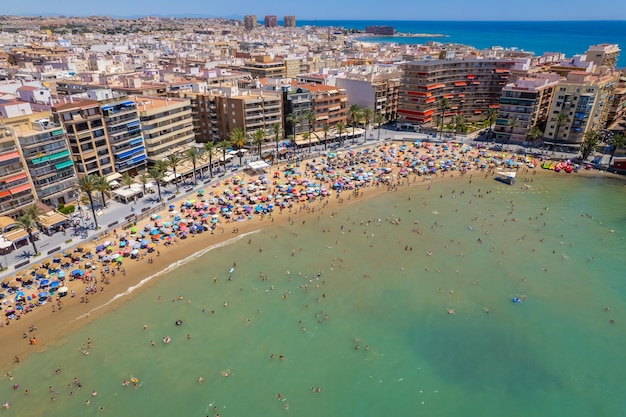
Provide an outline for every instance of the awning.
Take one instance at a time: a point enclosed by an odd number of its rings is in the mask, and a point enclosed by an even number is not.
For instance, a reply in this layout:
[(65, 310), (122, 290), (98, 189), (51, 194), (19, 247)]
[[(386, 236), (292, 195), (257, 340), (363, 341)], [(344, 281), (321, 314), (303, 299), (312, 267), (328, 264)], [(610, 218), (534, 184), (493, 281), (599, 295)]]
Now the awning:
[(17, 152), (12, 152), (2, 155), (0, 155), (0, 162), (8, 161), (9, 160), (19, 158), (19, 153)]
[(107, 182), (110, 182), (114, 180), (122, 178), (122, 175), (119, 173), (115, 173), (108, 175), (106, 178)]
[(68, 160), (54, 165), (54, 168), (58, 170), (66, 168), (73, 165), (73, 161), (72, 160)]
[(41, 225), (46, 228), (50, 228), (63, 223), (67, 220), (67, 216), (57, 212), (50, 212), (43, 216), (41, 216), (38, 222)]
[(16, 194), (22, 192), (31, 188), (30, 184), (27, 183), (11, 189), (9, 190), (11, 194)]
[(27, 177), (27, 174), (25, 173), (21, 173), (8, 178), (7, 178), (3, 180), (5, 183), (14, 182)]
[(264, 161), (256, 161), (248, 163), (247, 167), (250, 169), (255, 170), (261, 170), (269, 167), (270, 165)]
[(465, 86), (467, 83), (464, 81), (458, 81), (453, 83), (455, 84), (453, 85), (458, 86)]

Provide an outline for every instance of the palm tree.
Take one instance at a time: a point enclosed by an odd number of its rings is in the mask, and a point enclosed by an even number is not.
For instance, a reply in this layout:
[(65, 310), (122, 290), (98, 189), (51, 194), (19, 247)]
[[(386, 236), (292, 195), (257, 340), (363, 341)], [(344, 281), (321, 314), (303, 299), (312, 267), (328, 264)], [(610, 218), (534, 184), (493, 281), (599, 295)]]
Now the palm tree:
[(87, 194), (90, 204), (94, 222), (96, 230), (98, 227), (98, 225), (95, 213), (95, 207), (92, 194), (96, 189), (96, 184), (97, 176), (90, 174), (91, 175), (86, 175), (78, 178), (78, 187), (82, 193)]
[(379, 113), (376, 113), (373, 118), (373, 122), (377, 125), (378, 132), (377, 139), (378, 141), (380, 138), (380, 127), (385, 121), (385, 116)]
[(488, 141), (493, 135), (493, 126), (497, 120), (498, 114), (497, 110), (493, 108), (489, 108), (487, 112), (486, 119), (486, 120), (489, 124), (489, 134)]
[(205, 159), (208, 159), (209, 165), (209, 174), (211, 178), (213, 177), (212, 166), (212, 162), (214, 147), (215, 147), (213, 142), (209, 141), (204, 143), (203, 153)]
[(148, 171), (149, 174), (155, 182), (157, 186), (158, 192), (159, 202), (163, 201), (162, 200), (161, 189), (162, 182), (167, 168), (167, 162), (163, 161), (159, 161), (153, 165)]
[(231, 143), (230, 142), (226, 140), (221, 140), (217, 145), (217, 146), (222, 152), (222, 157), (224, 165), (225, 167), (227, 162), (226, 159), (226, 154), (227, 150), (231, 147)]
[(198, 162), (201, 157), (201, 152), (196, 146), (192, 146), (186, 149), (183, 153), (183, 158), (191, 162), (193, 169), (193, 175), (194, 185), (197, 184), (196, 171), (196, 167)]
[(246, 142), (246, 138), (245, 133), (242, 128), (236, 127), (231, 131), (230, 135), (230, 139), (233, 146), (238, 149), (239, 165), (242, 166), (242, 158), (243, 154), (241, 150), (244, 146)]
[(308, 111), (304, 112), (302, 116), (303, 120), (307, 121), (308, 130), (309, 148), (309, 152), (311, 152), (311, 140), (314, 124), (316, 120), (316, 118), (315, 113), (311, 110), (306, 110)]
[(511, 117), (513, 118), (508, 119), (507, 124), (510, 128), (509, 137), (508, 135), (507, 143), (510, 142), (511, 138), (513, 134), (514, 129), (520, 126), (520, 122), (519, 121), (516, 117)]
[(327, 148), (327, 136), (330, 129), (330, 127), (328, 123), (324, 124), (322, 129), (324, 133), (324, 150), (328, 149)]
[(297, 131), (297, 125), (301, 123), (301, 118), (297, 113), (291, 112), (293, 113), (288, 114), (286, 118), (286, 120), (291, 126), (291, 132), (294, 136), (295, 138)]
[(148, 183), (150, 176), (147, 174), (145, 173), (139, 176), (139, 180), (142, 185), (143, 193), (145, 196), (146, 192), (146, 184)]
[(350, 118), (353, 129), (353, 143), (355, 143), (355, 129), (360, 119), (361, 115), (361, 109), (358, 105), (354, 104), (351, 104), (348, 110), (350, 115)]
[(341, 121), (339, 121), (335, 126), (336, 129), (339, 135), (339, 141), (341, 145), (342, 147), (343, 145), (343, 133), (345, 129), (345, 124)]
[(121, 181), (123, 185), (127, 186), (127, 188), (131, 188), (129, 187), (134, 183), (134, 179), (127, 173), (129, 172), (124, 172), (122, 175)]
[(559, 113), (556, 118), (556, 126), (554, 139), (556, 140), (560, 139), (558, 138), (560, 131), (560, 127), (567, 123), (568, 118), (567, 115), (563, 113)]
[(37, 223), (38, 219), (38, 214), (36, 218), (35, 215), (37, 212), (33, 210), (41, 210), (35, 203), (26, 209), (25, 213), (16, 220), (15, 223), (17, 227), (26, 230), (33, 247), (34, 254), (36, 255), (39, 253), (35, 243), (33, 232), (38, 227)]
[(611, 166), (614, 156), (615, 153), (618, 148), (624, 146), (626, 142), (626, 136), (622, 133), (618, 133), (614, 135), (610, 141), (610, 144), (612, 148), (611, 151), (609, 163), (609, 167)]
[(264, 130), (260, 128), (259, 128), (252, 133), (253, 143), (253, 145), (257, 146), (258, 154), (259, 154), (259, 158), (261, 158), (262, 146), (263, 143), (266, 135)]
[(110, 190), (111, 190), (111, 186), (109, 182), (106, 178), (106, 177), (100, 175), (96, 175), (95, 178), (95, 190), (99, 192), (101, 194), (102, 202), (103, 207), (106, 207), (106, 192)]
[(442, 139), (443, 133), (444, 124), (445, 116), (445, 111), (450, 108), (450, 104), (448, 99), (446, 98), (441, 98), (437, 104), (437, 109), (441, 111), (440, 122), (441, 123), (440, 128), (440, 140)]
[(543, 136), (543, 132), (541, 130), (537, 125), (533, 125), (528, 131), (526, 134), (526, 137), (531, 146), (530, 150), (531, 150), (532, 153), (532, 148), (534, 144), (538, 142)]
[(174, 176), (174, 181), (176, 188), (176, 193), (180, 192), (179, 191), (179, 188), (177, 178), (177, 167), (183, 162), (183, 158), (177, 153), (173, 153), (169, 155), (168, 155), (165, 160), (166, 166), (172, 169)]
[(461, 114), (457, 114), (454, 118), (454, 136), (456, 140), (456, 134), (459, 133), (466, 133), (468, 129), (465, 117)]
[(364, 108), (361, 113), (362, 119), (364, 123), (364, 131), (365, 129), (364, 138), (364, 142), (367, 138), (367, 129), (374, 116), (374, 113), (372, 109), (368, 108)]
[(278, 161), (279, 157), (279, 144), (280, 140), (279, 139), (281, 128), (280, 123), (276, 123), (272, 125), (272, 129), (274, 133), (275, 138), (276, 150), (276, 161)]
[(583, 141), (581, 144), (580, 151), (582, 155), (582, 160), (584, 161), (588, 158), (591, 153), (595, 151), (597, 147), (600, 143), (600, 134), (595, 130), (592, 130), (585, 132)]

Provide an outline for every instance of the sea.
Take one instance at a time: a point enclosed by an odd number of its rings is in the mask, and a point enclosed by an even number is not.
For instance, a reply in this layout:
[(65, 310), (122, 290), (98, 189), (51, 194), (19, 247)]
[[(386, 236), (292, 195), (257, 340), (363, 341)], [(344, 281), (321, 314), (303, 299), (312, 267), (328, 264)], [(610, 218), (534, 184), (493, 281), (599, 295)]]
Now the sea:
[[(363, 41), (409, 44), (423, 44), (427, 42), (455, 43), (468, 45), (481, 49), (497, 46), (505, 48), (515, 48), (540, 55), (546, 52), (562, 52), (568, 57), (585, 52), (590, 45), (601, 44), (618, 44), (622, 48), (626, 47), (626, 20), (596, 21), (400, 21), (371, 21), (319, 20), (315, 21), (298, 21), (298, 26), (310, 25), (339, 28), (364, 30), (366, 26), (375, 25), (393, 26), (398, 34), (439, 34), (444, 36), (432, 37), (379, 36), (363, 37)], [(624, 67), (624, 57), (618, 63), (618, 67)]]
[(626, 416), (624, 347), (626, 343), (626, 270), (623, 259), (626, 252), (625, 181), (608, 176), (586, 177), (577, 174), (519, 175), (514, 185), (503, 184), (477, 174), (429, 185), (416, 177), (416, 185), (360, 201), (349, 200), (332, 211), (326, 208), (211, 247), (172, 266), (170, 272), (135, 290), (120, 306), (8, 369), (14, 379), (1, 376), (0, 401), (11, 406), (2, 415), (29, 416), (252, 416), (459, 416), (463, 415), (569, 417)]

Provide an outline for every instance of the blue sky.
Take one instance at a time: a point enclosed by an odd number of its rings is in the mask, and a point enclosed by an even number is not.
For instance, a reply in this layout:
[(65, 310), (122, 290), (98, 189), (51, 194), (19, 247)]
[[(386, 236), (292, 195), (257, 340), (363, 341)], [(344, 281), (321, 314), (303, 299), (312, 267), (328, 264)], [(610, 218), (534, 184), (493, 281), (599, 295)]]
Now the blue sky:
[(247, 14), (256, 14), (260, 21), (266, 15), (277, 15), (281, 20), (283, 15), (295, 15), (297, 19), (338, 20), (601, 20), (626, 19), (626, 0), (595, 0), (591, 2), (584, 0), (527, 0), (520, 2), (501, 0), (367, 0), (352, 1), (340, 0), (317, 0), (313, 2), (293, 0), (191, 0), (184, 1), (166, 0), (108, 0), (104, 1), (74, 0), (51, 1), (47, 0), (31, 0), (19, 1), (3, 0), (1, 14), (38, 15), (63, 14), (68, 16), (107, 15), (120, 17), (153, 15), (168, 16), (238, 17)]

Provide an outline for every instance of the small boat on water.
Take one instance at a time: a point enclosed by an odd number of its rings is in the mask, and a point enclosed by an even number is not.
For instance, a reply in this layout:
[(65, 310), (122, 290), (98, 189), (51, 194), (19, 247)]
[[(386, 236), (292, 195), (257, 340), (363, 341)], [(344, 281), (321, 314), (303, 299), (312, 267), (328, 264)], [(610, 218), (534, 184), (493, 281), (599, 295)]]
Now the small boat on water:
[(498, 172), (496, 178), (495, 177), (496, 180), (504, 183), (509, 185), (513, 185), (515, 181), (516, 173), (517, 172)]

